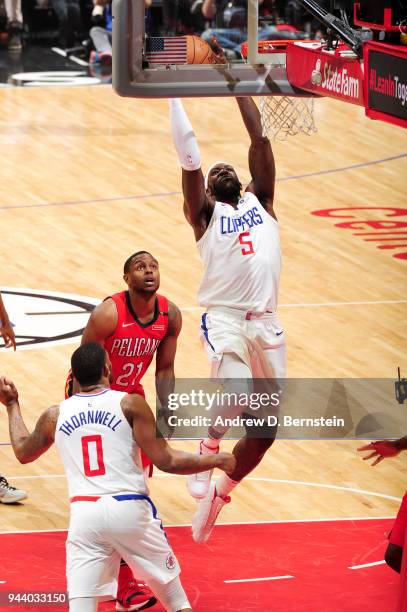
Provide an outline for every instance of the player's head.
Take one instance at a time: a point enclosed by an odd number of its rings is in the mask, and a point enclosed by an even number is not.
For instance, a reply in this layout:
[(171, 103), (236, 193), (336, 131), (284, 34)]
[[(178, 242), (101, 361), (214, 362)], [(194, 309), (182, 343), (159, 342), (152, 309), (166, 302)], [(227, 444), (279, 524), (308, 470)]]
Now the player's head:
[(242, 186), (233, 167), (229, 164), (225, 162), (217, 162), (209, 169), (205, 178), (206, 191), (218, 201), (235, 203), (239, 199)]
[(112, 366), (108, 355), (104, 348), (99, 343), (91, 342), (82, 345), (73, 352), (71, 359), (71, 366), (73, 375), (81, 388), (91, 386), (100, 383), (109, 384), (112, 380)]
[(124, 275), (123, 277), (129, 288), (140, 293), (153, 294), (158, 290), (160, 283), (160, 278), (158, 261), (147, 251), (138, 251), (129, 257), (124, 264)]

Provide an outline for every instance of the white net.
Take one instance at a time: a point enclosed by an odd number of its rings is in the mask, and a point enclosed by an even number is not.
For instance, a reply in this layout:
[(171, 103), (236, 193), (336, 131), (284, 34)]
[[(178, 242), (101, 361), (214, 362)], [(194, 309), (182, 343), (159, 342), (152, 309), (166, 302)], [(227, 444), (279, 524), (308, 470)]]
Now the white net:
[(301, 133), (309, 135), (317, 131), (314, 116), (314, 98), (274, 96), (261, 97), (259, 106), (262, 120), (263, 135), (267, 136), (274, 141), (279, 140), (284, 141), (289, 136), (294, 136)]

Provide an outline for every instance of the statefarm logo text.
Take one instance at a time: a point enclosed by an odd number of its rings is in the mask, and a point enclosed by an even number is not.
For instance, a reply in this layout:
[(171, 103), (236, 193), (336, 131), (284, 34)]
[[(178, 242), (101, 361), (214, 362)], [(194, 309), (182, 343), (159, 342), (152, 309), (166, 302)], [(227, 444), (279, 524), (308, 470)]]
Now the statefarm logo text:
[(359, 78), (355, 77), (350, 74), (347, 66), (340, 67), (338, 66), (333, 66), (328, 60), (322, 65), (321, 59), (318, 57), (315, 68), (312, 73), (311, 82), (326, 91), (355, 100), (359, 99), (361, 91), (361, 85)]

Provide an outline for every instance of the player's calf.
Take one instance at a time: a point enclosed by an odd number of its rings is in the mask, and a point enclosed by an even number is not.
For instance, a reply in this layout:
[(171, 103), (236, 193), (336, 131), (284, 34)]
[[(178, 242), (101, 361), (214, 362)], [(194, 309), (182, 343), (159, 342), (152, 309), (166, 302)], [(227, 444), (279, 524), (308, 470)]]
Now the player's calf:
[(384, 558), (387, 565), (395, 571), (399, 573), (401, 572), (401, 568), (403, 552), (403, 547), (390, 543), (387, 548), (385, 554)]

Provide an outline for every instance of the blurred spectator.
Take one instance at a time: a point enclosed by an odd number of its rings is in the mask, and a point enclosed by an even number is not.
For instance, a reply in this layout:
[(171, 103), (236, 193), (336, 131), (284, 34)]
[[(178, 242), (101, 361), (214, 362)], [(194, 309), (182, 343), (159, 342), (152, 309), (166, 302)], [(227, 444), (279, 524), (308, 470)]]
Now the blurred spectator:
[(8, 47), (10, 51), (17, 52), (21, 50), (22, 46), (23, 19), (21, 7), (21, 0), (4, 0), (5, 9), (7, 18), (9, 38), (8, 41)]
[[(211, 21), (211, 27), (207, 28), (201, 35), (203, 39), (209, 41), (214, 35), (225, 51), (227, 58), (229, 59), (241, 58), (240, 49), (241, 43), (247, 39), (247, 0), (204, 0), (202, 6), (202, 13), (205, 18)], [(262, 22), (260, 19), (259, 32), (259, 40), (271, 40), (282, 37), (280, 32), (273, 23)], [(274, 3), (269, 0), (259, 0), (260, 10), (260, 17), (268, 16), (272, 21), (277, 18)], [(283, 38), (293, 38), (292, 34), (285, 32)]]
[(72, 47), (80, 40), (84, 30), (81, 15), (79, 0), (37, 0), (37, 4), (43, 8), (45, 8), (49, 5), (51, 5), (59, 21), (59, 43), (62, 48)]
[(95, 25), (90, 30), (90, 36), (95, 49), (90, 55), (90, 64), (112, 65), (112, 20), (111, 3), (107, 0), (94, 0), (94, 7), (92, 13), (92, 21)]
[[(92, 13), (92, 23), (94, 24), (89, 33), (95, 50), (90, 53), (90, 62), (92, 65), (99, 64), (103, 66), (110, 66), (112, 62), (112, 18), (111, 1), (107, 0), (94, 0), (94, 5)], [(148, 9), (150, 8), (152, 0), (145, 0), (146, 14), (146, 34), (148, 31), (148, 24), (149, 14)]]
[(198, 33), (204, 29), (205, 25), (201, 9), (203, 0), (162, 0), (163, 30), (163, 35), (184, 35)]

